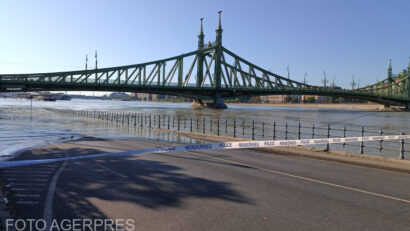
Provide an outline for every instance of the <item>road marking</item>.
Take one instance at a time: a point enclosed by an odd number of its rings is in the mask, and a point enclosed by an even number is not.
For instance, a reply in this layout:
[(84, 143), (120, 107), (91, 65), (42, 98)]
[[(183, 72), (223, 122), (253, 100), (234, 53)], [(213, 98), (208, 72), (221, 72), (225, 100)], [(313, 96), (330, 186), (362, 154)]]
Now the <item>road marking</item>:
[(32, 174), (28, 175), (13, 173), (6, 173), (5, 175), (9, 177), (23, 177), (27, 179), (28, 178), (30, 177), (43, 178), (41, 177), (46, 178), (47, 178), (51, 175), (47, 174)]
[(41, 179), (35, 178), (37, 179), (29, 178), (23, 177), (25, 178), (6, 178), (6, 179), (8, 182), (13, 181), (48, 181), (48, 177), (47, 179)]
[(13, 196), (18, 197), (34, 197), (38, 198), (41, 196), (37, 194), (16, 194)]
[(117, 176), (124, 178), (128, 178), (128, 176), (124, 175), (113, 170), (98, 163), (96, 165), (105, 170)]
[(43, 183), (19, 183), (11, 182), (10, 185), (23, 185), (38, 186), (45, 186), (45, 184)]
[(34, 191), (32, 190), (36, 191), (40, 191), (44, 189), (38, 188), (10, 188), (11, 191), (31, 191), (29, 190)]
[(54, 171), (44, 170), (3, 170), (4, 173), (51, 173)]
[(410, 200), (408, 200), (396, 197), (372, 192), (347, 186), (340, 185), (324, 181), (318, 180), (311, 178), (300, 176), (284, 172), (273, 170), (268, 169), (240, 162), (225, 159), (211, 156), (194, 152), (186, 152), (199, 156), (206, 157), (217, 160), (244, 166), (246, 167), (250, 167), (267, 172), (280, 175), (294, 178), (307, 181), (325, 185), (332, 186), (334, 187), (352, 191), (359, 192), (361, 193), (392, 200), (403, 202), (410, 204)]
[(57, 183), (58, 178), (60, 174), (63, 170), (67, 164), (67, 161), (65, 161), (60, 167), (54, 175), (50, 183), (47, 195), (45, 204), (43, 217), (46, 223), (46, 230), (50, 230), (50, 227), (52, 219), (52, 206), (55, 188)]
[(20, 201), (16, 202), (16, 204), (20, 204), (31, 205), (39, 204), (39, 202), (37, 201)]
[(23, 172), (21, 171), (30, 172), (43, 171), (47, 171), (52, 172), (56, 169), (54, 168), (44, 167), (32, 168), (32, 167), (30, 168), (24, 167), (24, 169), (16, 169), (17, 172)]
[[(352, 191), (359, 192), (361, 193), (392, 200), (403, 202), (410, 204), (410, 200), (408, 200), (396, 197), (372, 192), (347, 186), (340, 185), (324, 181), (318, 180), (311, 178), (300, 176), (284, 172), (268, 169), (249, 164), (244, 163), (225, 159), (211, 156), (195, 152), (186, 151), (185, 153), (188, 153), (199, 156), (206, 157), (213, 159), (244, 166), (268, 172), (275, 174), (281, 175), (298, 179), (312, 182), (325, 185), (332, 186), (334, 187)], [(154, 145), (152, 144), (147, 142), (139, 141), (142, 143), (148, 144), (152, 146)], [(160, 153), (154, 153), (157, 154), (162, 154)]]

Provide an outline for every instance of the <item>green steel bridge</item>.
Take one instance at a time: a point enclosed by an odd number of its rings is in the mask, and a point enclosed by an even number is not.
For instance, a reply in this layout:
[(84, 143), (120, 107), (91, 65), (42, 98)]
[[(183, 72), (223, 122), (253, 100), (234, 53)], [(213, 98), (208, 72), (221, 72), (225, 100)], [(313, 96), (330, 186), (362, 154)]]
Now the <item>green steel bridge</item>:
[[(113, 91), (147, 93), (178, 96), (193, 98), (199, 106), (207, 106), (217, 108), (224, 108), (224, 99), (248, 96), (279, 95), (312, 95), (342, 97), (359, 99), (383, 104), (387, 106), (394, 105), (402, 105), (409, 110), (410, 104), (410, 66), (398, 76), (392, 76), (391, 64), (389, 68), (387, 78), (372, 85), (356, 89), (339, 89), (332, 87), (308, 85), (273, 73), (253, 64), (222, 46), (222, 37), (221, 17), (220, 13), (215, 42), (205, 45), (201, 18), (201, 26), (198, 38), (198, 49), (194, 51), (177, 56), (155, 61), (139, 64), (97, 69), (64, 72), (21, 74), (0, 74), (0, 92), (23, 91), (27, 92), (38, 91)], [(206, 105), (205, 101), (212, 101)]]

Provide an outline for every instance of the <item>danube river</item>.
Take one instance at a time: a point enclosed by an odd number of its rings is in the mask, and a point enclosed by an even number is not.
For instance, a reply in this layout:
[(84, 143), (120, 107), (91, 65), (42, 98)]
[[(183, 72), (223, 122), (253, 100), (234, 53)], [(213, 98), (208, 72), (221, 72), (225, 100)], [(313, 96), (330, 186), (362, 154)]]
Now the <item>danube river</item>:
[[(237, 137), (250, 138), (252, 120), (255, 122), (255, 139), (272, 139), (275, 133), (276, 139), (283, 139), (287, 136), (284, 131), (288, 130), (287, 139), (297, 138), (299, 122), (301, 126), (300, 138), (311, 138), (314, 130), (315, 138), (326, 137), (328, 124), (331, 129), (331, 136), (343, 136), (343, 128), (347, 129), (346, 136), (360, 136), (362, 125), (365, 130), (365, 135), (379, 135), (380, 128), (387, 134), (410, 133), (410, 112), (383, 112), (340, 109), (292, 108), (282, 107), (229, 105), (229, 109), (225, 110), (199, 109), (192, 109), (188, 103), (172, 103), (121, 101), (79, 100), (49, 102), (39, 101), (32, 101), (21, 99), (1, 98), (0, 103), (0, 156), (9, 156), (33, 147), (80, 138), (86, 136), (117, 139), (125, 138), (152, 139), (184, 143), (197, 141), (167, 133), (157, 133), (130, 126), (120, 126), (107, 122), (88, 118), (69, 116), (53, 112), (47, 109), (96, 110), (110, 112), (126, 112), (166, 117), (186, 119), (189, 125), (191, 117), (195, 126), (206, 118), (208, 126), (212, 118), (213, 127), (213, 134), (216, 130), (216, 120), (220, 120), (221, 132), (223, 136), (226, 128), (229, 135), (233, 133), (233, 119), (237, 127)], [(382, 153), (378, 148), (380, 143), (366, 144), (365, 153), (393, 157), (398, 157), (400, 146), (397, 141), (384, 143)], [(359, 152), (359, 144), (353, 145), (332, 145), (331, 148), (353, 152)], [(410, 149), (410, 145), (406, 144), (406, 148)], [(408, 157), (410, 152), (405, 152)], [(245, 129), (241, 128), (245, 123)], [(276, 124), (274, 129), (273, 122)]]

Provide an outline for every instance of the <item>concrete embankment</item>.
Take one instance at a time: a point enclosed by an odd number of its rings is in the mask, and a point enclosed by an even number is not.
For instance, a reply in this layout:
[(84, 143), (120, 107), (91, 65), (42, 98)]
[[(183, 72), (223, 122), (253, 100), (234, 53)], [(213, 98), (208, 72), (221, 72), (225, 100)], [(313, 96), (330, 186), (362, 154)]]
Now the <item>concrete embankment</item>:
[(274, 107), (281, 108), (307, 108), (330, 109), (350, 109), (354, 110), (377, 111), (401, 111), (405, 108), (398, 106), (392, 106), (389, 108), (385, 108), (384, 105), (378, 104), (370, 104), (372, 103), (366, 104), (314, 104), (316, 103), (310, 104), (258, 104), (240, 103), (236, 103), (234, 104), (228, 104), (228, 107), (232, 106), (236, 106), (259, 107), (269, 107), (276, 108)]

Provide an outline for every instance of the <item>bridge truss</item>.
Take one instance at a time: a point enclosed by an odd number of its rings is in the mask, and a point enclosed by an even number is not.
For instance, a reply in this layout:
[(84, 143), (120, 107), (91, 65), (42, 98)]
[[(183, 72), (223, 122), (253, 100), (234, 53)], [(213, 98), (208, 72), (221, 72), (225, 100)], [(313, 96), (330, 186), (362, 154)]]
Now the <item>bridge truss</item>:
[(222, 46), (222, 29), (219, 22), (217, 33), (217, 41), (205, 47), (203, 43), (202, 24), (201, 20), (201, 32), (199, 36), (198, 50), (177, 56), (156, 61), (138, 64), (98, 69), (63, 72), (24, 74), (0, 74), (0, 91), (7, 92), (16, 91), (111, 91), (148, 93), (188, 97), (197, 100), (212, 100), (234, 98), (246, 96), (279, 95), (289, 94), (294, 95), (318, 95), (353, 98), (371, 101), (387, 105), (403, 105), (409, 108), (410, 102), (410, 81), (409, 77), (410, 65), (406, 76), (394, 79), (391, 77), (372, 85), (357, 89), (340, 89), (308, 85), (273, 73), (253, 64)]

